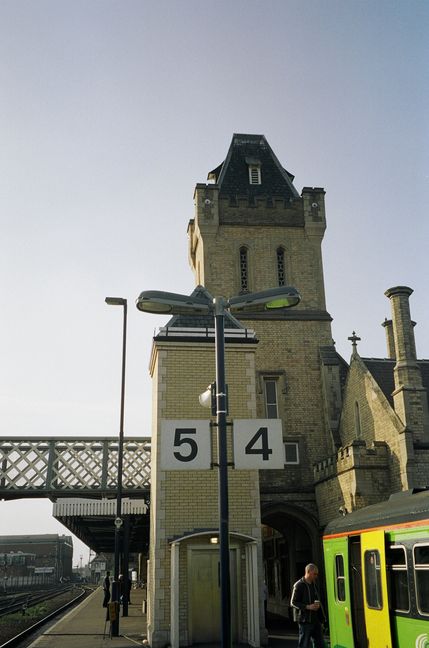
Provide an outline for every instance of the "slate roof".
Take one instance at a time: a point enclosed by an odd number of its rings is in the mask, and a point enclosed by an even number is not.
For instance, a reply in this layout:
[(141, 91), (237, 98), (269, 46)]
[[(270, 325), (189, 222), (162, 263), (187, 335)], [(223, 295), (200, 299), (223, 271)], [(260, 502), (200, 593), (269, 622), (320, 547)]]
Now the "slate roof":
[[(361, 358), (385, 395), (389, 402), (393, 406), (393, 399), (392, 394), (395, 388), (394, 381), (394, 367), (397, 361), (390, 359)], [(429, 403), (429, 360), (418, 360), (417, 363), (421, 370), (423, 386), (427, 390), (428, 405)]]
[[(176, 315), (171, 318), (165, 326), (169, 328), (183, 328), (187, 327), (192, 328), (215, 328), (214, 317), (212, 314), (205, 316), (194, 316)], [(214, 298), (204, 286), (198, 285), (189, 296), (206, 299), (211, 304)], [(246, 329), (240, 322), (229, 313), (225, 311), (225, 328), (234, 329)]]
[[(289, 202), (293, 202), (299, 195), (293, 184), (294, 176), (283, 168), (268, 143), (264, 135), (234, 134), (227, 156), (224, 162), (208, 174), (208, 178), (214, 180), (219, 186), (219, 196), (232, 198), (247, 197), (252, 203), (256, 197), (273, 197), (282, 198)], [(260, 164), (261, 172), (261, 185), (251, 185), (249, 181), (249, 164)]]

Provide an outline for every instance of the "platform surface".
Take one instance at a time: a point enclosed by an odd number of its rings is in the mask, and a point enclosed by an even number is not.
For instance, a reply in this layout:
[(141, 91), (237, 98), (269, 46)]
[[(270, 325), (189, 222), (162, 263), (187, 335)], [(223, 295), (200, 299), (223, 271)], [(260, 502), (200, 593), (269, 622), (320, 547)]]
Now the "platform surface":
[(102, 607), (103, 591), (100, 586), (81, 603), (66, 614), (47, 629), (43, 634), (30, 644), (29, 648), (130, 648), (134, 645), (142, 646), (146, 636), (146, 615), (142, 613), (143, 589), (131, 590), (131, 603), (128, 610), (128, 617), (122, 617), (122, 609), (119, 621), (119, 637), (109, 637), (110, 623), (105, 621), (107, 609)]
[[(146, 615), (142, 613), (143, 595), (143, 589), (131, 590), (131, 603), (129, 607), (128, 617), (120, 617), (119, 630), (120, 636), (110, 638), (109, 631), (109, 621), (105, 626), (106, 609), (102, 607), (103, 593), (102, 589), (98, 587), (90, 596), (47, 629), (40, 637), (30, 644), (29, 648), (131, 648), (136, 645), (142, 646), (146, 638)], [(297, 631), (295, 626), (270, 618), (268, 648), (295, 648), (297, 644)], [(219, 644), (203, 644), (192, 648), (218, 648)]]

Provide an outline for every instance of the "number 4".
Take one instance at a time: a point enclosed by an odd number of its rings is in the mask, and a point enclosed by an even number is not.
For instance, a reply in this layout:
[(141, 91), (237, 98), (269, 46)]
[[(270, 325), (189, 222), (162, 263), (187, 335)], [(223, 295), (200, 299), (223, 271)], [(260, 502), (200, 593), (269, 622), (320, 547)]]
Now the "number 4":
[[(261, 427), (251, 439), (245, 447), (245, 454), (261, 454), (264, 461), (269, 461), (269, 456), (274, 452), (268, 445), (268, 427)], [(255, 447), (256, 443), (261, 439), (261, 447)]]

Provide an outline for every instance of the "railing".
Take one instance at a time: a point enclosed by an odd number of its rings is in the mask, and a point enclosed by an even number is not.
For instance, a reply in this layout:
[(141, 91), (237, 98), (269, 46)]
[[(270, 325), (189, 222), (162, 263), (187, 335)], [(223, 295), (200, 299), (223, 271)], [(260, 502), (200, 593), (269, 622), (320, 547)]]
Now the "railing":
[[(118, 439), (114, 437), (89, 438), (85, 437), (72, 438), (68, 437), (17, 437), (8, 438), (0, 437), (0, 499), (11, 499), (35, 497), (47, 497), (51, 498), (80, 496), (103, 497), (116, 494), (117, 483)], [(150, 489), (150, 437), (124, 438), (123, 467), (123, 495), (129, 497), (139, 497)]]

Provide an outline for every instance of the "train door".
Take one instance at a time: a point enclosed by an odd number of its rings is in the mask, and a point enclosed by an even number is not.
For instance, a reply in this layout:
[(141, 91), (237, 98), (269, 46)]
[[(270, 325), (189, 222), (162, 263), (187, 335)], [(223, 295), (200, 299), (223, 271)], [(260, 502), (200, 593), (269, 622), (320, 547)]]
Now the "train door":
[(366, 629), (369, 648), (392, 648), (389, 611), (387, 589), (385, 543), (384, 530), (365, 532), (361, 537), (361, 557), (363, 569), (363, 581)]
[(353, 634), (351, 607), (351, 587), (349, 573), (349, 562), (348, 537), (341, 537), (339, 538), (334, 538), (324, 541), (325, 568), (327, 595), (328, 609), (330, 625), (331, 646), (345, 647), (355, 646)]
[(361, 553), (361, 545), (360, 536), (354, 536), (350, 538), (349, 552), (350, 585), (351, 589), (351, 600), (353, 627), (354, 644), (355, 648), (367, 648), (368, 644), (367, 642), (366, 625), (364, 610), (363, 585)]

